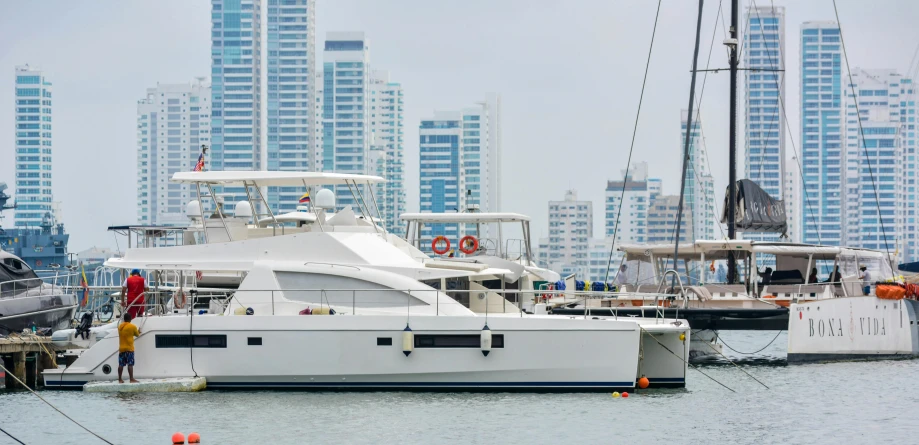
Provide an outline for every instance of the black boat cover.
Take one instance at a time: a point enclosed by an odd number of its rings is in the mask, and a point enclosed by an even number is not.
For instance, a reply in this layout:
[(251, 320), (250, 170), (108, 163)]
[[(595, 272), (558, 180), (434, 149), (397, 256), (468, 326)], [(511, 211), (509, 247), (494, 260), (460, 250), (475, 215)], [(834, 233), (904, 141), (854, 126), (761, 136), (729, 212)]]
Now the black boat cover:
[[(735, 210), (735, 226), (738, 231), (748, 232), (787, 233), (787, 223), (784, 202), (773, 198), (753, 181), (748, 179), (742, 179), (737, 182)], [(726, 191), (721, 222), (727, 223), (728, 215), (729, 187)]]

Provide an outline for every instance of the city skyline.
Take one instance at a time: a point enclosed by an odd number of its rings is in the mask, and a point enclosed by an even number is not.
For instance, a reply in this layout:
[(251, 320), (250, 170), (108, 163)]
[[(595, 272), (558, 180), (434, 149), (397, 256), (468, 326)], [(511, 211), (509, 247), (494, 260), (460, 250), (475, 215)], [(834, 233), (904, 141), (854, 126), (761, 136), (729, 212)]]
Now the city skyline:
[[(588, 106), (574, 118), (581, 122), (571, 127), (573, 121), (548, 104), (563, 97), (584, 99), (585, 88), (555, 83), (558, 73), (551, 70), (545, 72), (529, 71), (524, 84), (526, 90), (553, 85), (540, 97), (524, 94), (508, 82), (521, 76), (520, 68), (529, 66), (522, 59), (530, 54), (523, 50), (511, 57), (500, 49), (523, 48), (515, 45), (519, 38), (514, 34), (554, 18), (579, 21), (558, 5), (540, 5), (526, 12), (525, 19), (508, 25), (509, 32), (490, 35), (489, 44), (497, 42), (499, 48), (474, 54), (460, 53), (460, 58), (449, 64), (441, 57), (436, 59), (439, 63), (423, 69), (412, 59), (435, 52), (405, 51), (404, 45), (412, 36), (398, 35), (376, 23), (385, 8), (365, 2), (319, 2), (317, 16), (317, 36), (324, 29), (362, 29), (376, 42), (374, 59), (386, 61), (385, 65), (402, 84), (409, 98), (406, 113), (406, 160), (417, 159), (417, 138), (411, 135), (421, 116), (430, 112), (472, 102), (488, 91), (501, 91), (504, 103), (503, 117), (507, 126), (504, 130), (503, 210), (526, 213), (534, 216), (534, 236), (547, 234), (543, 211), (547, 194), (519, 185), (529, 183), (532, 172), (551, 170), (540, 182), (547, 190), (579, 189), (583, 199), (602, 202), (603, 183), (623, 166), (635, 107), (637, 103), (637, 92), (617, 90), (619, 110), (611, 115)], [(71, 56), (48, 57), (46, 48), (13, 44), (0, 57), (0, 80), (10, 78), (12, 66), (28, 63), (42, 66), (55, 81), (56, 103), (55, 109), (56, 129), (67, 135), (65, 140), (55, 131), (56, 158), (64, 152), (64, 161), (55, 165), (72, 165), (88, 156), (111, 173), (110, 184), (133, 184), (135, 135), (133, 130), (136, 110), (112, 120), (102, 119), (106, 124), (107, 132), (92, 131), (93, 139), (78, 136), (82, 127), (93, 128), (73, 113), (77, 102), (87, 115), (107, 115), (111, 112), (102, 99), (109, 96), (99, 93), (99, 88), (119, 86), (119, 82), (90, 82)], [(676, 116), (686, 96), (688, 80), (675, 82), (662, 80), (684, 70), (691, 53), (683, 41), (694, 30), (678, 16), (692, 10), (686, 5), (668, 5), (662, 13), (662, 23), (668, 31), (658, 34), (649, 82), (649, 91), (642, 112), (637, 148), (646, 147), (646, 159), (673, 159), (669, 162), (655, 161), (654, 176), (667, 178), (665, 194), (678, 192), (678, 181), (670, 181), (679, 175), (679, 156), (673, 156), (672, 144), (665, 144), (664, 139), (674, 140), (679, 131), (665, 126), (659, 130), (648, 124), (655, 114)], [(140, 47), (161, 54), (175, 51), (192, 52), (174, 45), (177, 40), (189, 48), (198, 47), (205, 59), (186, 65), (162, 64), (169, 68), (146, 64), (151, 70), (134, 70), (93, 69), (90, 79), (106, 79), (116, 72), (119, 78), (136, 74), (131, 88), (118, 88), (117, 109), (134, 108), (145, 89), (159, 82), (170, 83), (184, 82), (208, 72), (209, 32), (209, 5), (194, 5), (182, 14), (165, 14), (179, 2), (163, 2), (160, 8), (139, 7), (127, 8), (127, 17), (147, 16), (154, 24), (168, 16), (176, 25), (159, 29), (147, 23), (138, 26), (156, 37), (156, 31), (171, 30), (173, 45), (165, 45), (161, 38), (132, 39), (129, 32), (121, 45), (114, 41), (110, 46), (125, 47), (132, 41), (144, 42)], [(80, 189), (81, 177), (78, 169), (63, 169), (55, 177), (63, 177), (68, 185), (64, 190), (56, 190), (55, 199), (65, 202), (65, 221), (73, 236), (74, 250), (90, 245), (111, 244), (111, 237), (103, 231), (107, 223), (133, 222), (134, 210), (133, 193), (122, 194), (117, 186)], [(895, 39), (884, 39), (892, 17), (851, 2), (840, 2), (840, 12), (853, 67), (881, 68), (890, 67), (903, 72), (907, 70), (913, 47), (905, 42), (894, 51), (888, 46), (878, 46), (882, 42), (916, 41), (913, 30), (904, 27)], [(633, 26), (626, 28), (621, 18), (613, 20), (632, 32), (638, 42), (613, 58), (637, 67), (633, 70), (617, 70), (616, 86), (640, 85), (640, 65), (647, 45), (653, 12), (649, 5), (618, 5), (614, 7), (597, 4), (595, 18), (578, 23), (582, 26), (596, 26), (607, 14), (620, 13), (629, 16)], [(714, 76), (708, 81), (703, 118), (717, 196), (726, 184), (724, 156), (726, 93), (726, 76)], [(786, 38), (793, 38), (804, 21), (832, 18), (832, 5), (827, 4), (818, 9), (809, 4), (792, 6), (786, 13)], [(407, 188), (409, 212), (418, 201), (417, 171), (410, 161), (406, 166)], [(414, 4), (398, 11), (404, 14), (426, 17), (439, 10), (460, 11), (447, 6)], [(510, 3), (488, 7), (490, 15), (483, 21), (506, 20), (521, 4)], [(792, 135), (796, 135), (798, 102), (790, 87), (787, 109)], [(444, 37), (457, 29), (446, 24), (445, 32), (432, 34), (431, 45), (452, 41), (453, 48), (460, 44), (455, 32), (451, 38)], [(43, 5), (15, 9), (6, 4), (0, 8), (18, 10), (26, 15), (48, 12)], [(103, 54), (91, 54), (89, 60), (80, 60), (78, 65), (105, 65)], [(79, 99), (83, 93), (74, 87), (74, 82), (90, 89), (100, 100)], [(491, 65), (505, 68), (507, 75), (494, 76), (483, 86), (481, 78), (499, 70), (486, 69)], [(715, 9), (708, 5), (702, 25), (710, 30), (715, 17)], [(14, 42), (30, 33), (5, 20), (5, 28), (14, 28)], [(584, 175), (585, 168), (592, 165), (609, 165), (596, 175)], [(591, 101), (612, 94), (606, 89), (590, 92)], [(426, 23), (418, 27), (431, 33), (444, 23)], [(712, 57), (712, 67), (725, 65), (719, 50)], [(546, 119), (574, 131), (552, 131)], [(551, 42), (543, 41), (550, 48), (563, 48), (565, 39)], [(796, 84), (794, 65), (789, 67), (787, 83)], [(438, 82), (417, 82), (420, 75), (429, 76), (433, 73)], [(564, 150), (566, 162), (559, 162), (552, 150)], [(61, 71), (61, 61), (69, 60), (73, 69)], [(434, 86), (438, 90), (435, 100), (425, 90)], [(0, 100), (10, 100), (8, 86), (0, 96)], [(120, 136), (125, 119), (129, 139)], [(795, 49), (789, 48), (788, 60), (796, 60)], [(0, 136), (9, 141), (14, 137), (3, 135), (12, 129), (4, 128)], [(502, 58), (516, 60), (516, 66), (503, 63)], [(9, 179), (13, 171), (0, 170), (0, 174)], [(469, 82), (458, 82), (459, 71), (463, 78), (472, 77)], [(78, 18), (94, 9), (74, 12)], [(42, 36), (38, 41), (47, 44), (51, 36)], [(425, 46), (413, 39), (409, 47)], [(609, 41), (616, 41), (620, 34), (613, 33)], [(88, 215), (98, 215), (94, 221), (86, 221)], [(485, 42), (478, 40), (478, 48), (486, 48)], [(197, 29), (197, 37), (191, 38), (191, 29)], [(607, 124), (617, 119), (618, 115), (623, 123)], [(84, 148), (91, 141), (92, 154)], [(122, 203), (112, 209), (108, 202)], [(10, 121), (9, 115), (0, 114), (0, 118)], [(64, 111), (59, 111), (64, 94)], [(103, 199), (86, 200), (89, 195)], [(13, 156), (5, 150), (0, 156)], [(441, 88), (448, 84), (459, 88)], [(597, 61), (602, 66), (610, 61)], [(666, 61), (669, 56), (677, 63)], [(893, 58), (890, 53), (902, 53)], [(5, 12), (4, 17), (16, 16)], [(79, 40), (88, 36), (75, 36)]]

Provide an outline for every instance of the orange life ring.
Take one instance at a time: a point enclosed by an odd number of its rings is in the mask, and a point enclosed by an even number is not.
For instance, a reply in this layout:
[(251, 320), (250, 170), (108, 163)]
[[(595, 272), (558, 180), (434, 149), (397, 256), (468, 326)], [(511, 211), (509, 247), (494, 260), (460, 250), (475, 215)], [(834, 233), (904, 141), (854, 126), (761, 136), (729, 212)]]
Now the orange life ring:
[[(449, 251), (451, 246), (449, 239), (442, 235), (433, 238), (431, 246), (433, 252), (439, 255), (443, 255)], [(445, 241), (446, 245), (442, 250), (437, 248), (440, 241)]]
[(184, 293), (180, 291), (174, 295), (174, 307), (178, 309), (183, 309), (186, 303), (186, 297)]
[[(479, 247), (479, 243), (478, 239), (474, 236), (470, 235), (467, 235), (460, 239), (460, 245), (459, 250), (466, 254), (472, 254), (477, 251)], [(472, 244), (471, 249), (467, 249), (467, 246), (471, 240)]]

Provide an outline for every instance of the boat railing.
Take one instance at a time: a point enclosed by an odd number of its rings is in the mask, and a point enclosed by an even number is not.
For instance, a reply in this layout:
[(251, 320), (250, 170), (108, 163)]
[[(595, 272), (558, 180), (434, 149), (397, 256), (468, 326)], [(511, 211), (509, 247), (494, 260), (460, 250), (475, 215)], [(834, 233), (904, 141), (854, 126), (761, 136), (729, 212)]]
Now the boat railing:
[(66, 292), (70, 287), (70, 283), (76, 281), (78, 274), (74, 273), (61, 274), (60, 272), (55, 274), (41, 277), (25, 278), (0, 282), (0, 298), (7, 298), (19, 295), (25, 291), (25, 296), (31, 296), (48, 295), (46, 291), (50, 285), (51, 294), (58, 292)]
[[(599, 308), (593, 300), (610, 301), (654, 300), (654, 305), (640, 306), (642, 318), (653, 318), (661, 324), (666, 319), (664, 310), (678, 295), (659, 293), (575, 291), (558, 290), (474, 289), (451, 289), (444, 291), (433, 289), (332, 289), (324, 288), (219, 290), (213, 289), (202, 291), (194, 288), (185, 290), (165, 290), (144, 292), (145, 300), (142, 305), (128, 303), (120, 312), (141, 306), (141, 312), (148, 316), (221, 314), (244, 315), (263, 314), (266, 309), (272, 315), (293, 315), (304, 312), (309, 307), (312, 314), (360, 315), (364, 313), (380, 314), (380, 310), (397, 315), (404, 307), (406, 316), (444, 316), (455, 312), (444, 310), (451, 305), (457, 305), (470, 310), (470, 305), (462, 301), (480, 300), (476, 313), (485, 316), (503, 314), (522, 317), (534, 313), (521, 310), (524, 303), (545, 302), (547, 309), (545, 313), (550, 314), (553, 307), (584, 307), (583, 318), (608, 317), (619, 319), (619, 309), (625, 305), (603, 307), (603, 313), (599, 315), (594, 312)], [(386, 304), (365, 295), (396, 292), (405, 295), (405, 303), (395, 299)], [(316, 300), (306, 301), (290, 298), (292, 292), (314, 293)], [(417, 296), (425, 294), (429, 297), (433, 291), (440, 296), (431, 304), (420, 304)], [(247, 294), (262, 293), (257, 302), (239, 298)], [(490, 298), (489, 292), (500, 296), (500, 302)], [(420, 306), (429, 308), (422, 312)], [(435, 310), (431, 314), (430, 305)], [(442, 298), (446, 294), (449, 298)]]

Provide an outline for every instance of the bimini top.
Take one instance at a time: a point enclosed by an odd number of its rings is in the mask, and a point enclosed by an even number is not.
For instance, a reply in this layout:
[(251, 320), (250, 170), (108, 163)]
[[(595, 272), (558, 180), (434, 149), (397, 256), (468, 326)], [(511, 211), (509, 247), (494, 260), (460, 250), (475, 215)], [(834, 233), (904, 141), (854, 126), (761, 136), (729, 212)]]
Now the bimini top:
[(193, 172), (176, 172), (171, 179), (175, 182), (186, 183), (235, 184), (254, 183), (260, 186), (288, 186), (341, 185), (352, 183), (366, 184), (384, 182), (385, 179), (377, 176), (319, 172), (254, 171), (215, 171)]
[[(713, 260), (726, 258), (729, 251), (737, 251), (754, 252), (760, 254), (771, 254), (781, 256), (806, 258), (811, 255), (816, 259), (832, 259), (839, 254), (852, 255), (869, 258), (883, 258), (885, 254), (879, 251), (868, 249), (793, 243), (755, 242), (748, 240), (701, 240), (691, 244), (680, 244), (679, 251), (680, 258), (690, 258), (699, 257), (703, 252), (706, 256), (706, 260)], [(632, 255), (653, 255), (663, 257), (672, 257), (674, 248), (673, 244), (623, 244), (617, 249)]]
[(517, 213), (404, 213), (400, 217), (403, 221), (407, 221), (429, 223), (480, 223), (484, 224), (493, 223), (524, 222), (529, 222), (531, 217)]

